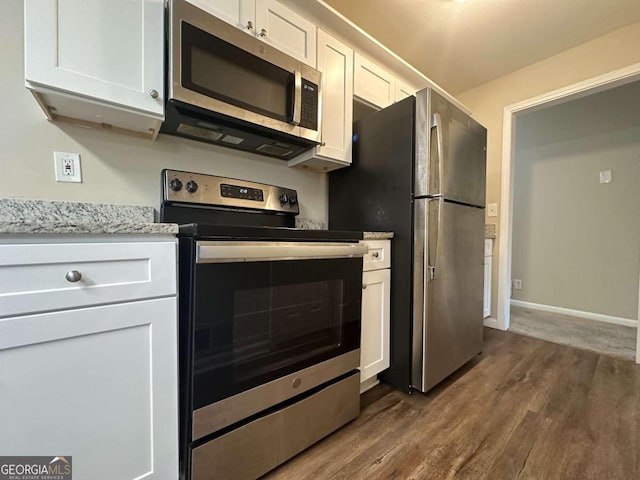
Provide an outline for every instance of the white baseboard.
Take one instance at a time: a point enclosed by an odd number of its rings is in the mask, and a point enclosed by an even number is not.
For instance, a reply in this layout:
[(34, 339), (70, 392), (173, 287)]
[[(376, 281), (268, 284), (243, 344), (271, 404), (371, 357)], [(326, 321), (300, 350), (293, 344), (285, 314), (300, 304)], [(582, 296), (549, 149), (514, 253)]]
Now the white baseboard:
[(483, 319), (484, 326), (491, 328), (502, 330), (498, 326), (497, 318), (491, 317), (487, 317)]
[(524, 308), (541, 311), (566, 315), (613, 324), (636, 328), (638, 327), (638, 322), (634, 319), (630, 319), (606, 315), (597, 313), (574, 310), (560, 307), (539, 304), (512, 299), (510, 302), (511, 306)]

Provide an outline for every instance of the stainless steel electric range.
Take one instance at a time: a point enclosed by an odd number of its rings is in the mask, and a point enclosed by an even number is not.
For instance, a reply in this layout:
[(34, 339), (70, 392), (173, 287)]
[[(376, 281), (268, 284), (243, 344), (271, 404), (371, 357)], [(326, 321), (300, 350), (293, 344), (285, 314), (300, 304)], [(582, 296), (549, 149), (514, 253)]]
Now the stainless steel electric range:
[(161, 221), (180, 224), (179, 245), (179, 336), (181, 425), (180, 429), (181, 479), (255, 479), (359, 415), (359, 361), (361, 306), (362, 257), (367, 249), (358, 243), (363, 233), (293, 229), (299, 209), (296, 190), (233, 179), (165, 169), (162, 173)]

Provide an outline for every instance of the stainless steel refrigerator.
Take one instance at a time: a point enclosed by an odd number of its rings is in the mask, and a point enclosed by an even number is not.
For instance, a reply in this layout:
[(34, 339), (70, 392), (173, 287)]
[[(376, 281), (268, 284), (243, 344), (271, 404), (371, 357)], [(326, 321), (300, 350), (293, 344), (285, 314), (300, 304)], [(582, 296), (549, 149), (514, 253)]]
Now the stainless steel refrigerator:
[(486, 154), (486, 129), (432, 89), (425, 89), (406, 99), (354, 123), (353, 166), (329, 174), (329, 228), (334, 229), (356, 229), (376, 231), (393, 231), (391, 271), (391, 367), (380, 376), (383, 380), (405, 390), (427, 391), (482, 351), (483, 252)]

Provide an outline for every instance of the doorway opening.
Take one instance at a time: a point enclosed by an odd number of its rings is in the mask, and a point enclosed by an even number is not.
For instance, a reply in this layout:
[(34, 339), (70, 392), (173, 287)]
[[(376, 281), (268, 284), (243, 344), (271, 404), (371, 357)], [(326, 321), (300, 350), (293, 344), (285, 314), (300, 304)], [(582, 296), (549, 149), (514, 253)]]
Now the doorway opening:
[[(500, 230), (504, 240), (500, 242), (499, 248), (498, 297), (496, 327), (505, 330), (510, 327), (513, 259), (514, 199), (515, 161), (517, 145), (516, 129), (519, 124), (526, 124), (527, 118), (537, 115), (544, 117), (544, 110), (552, 108), (590, 96), (611, 90), (640, 80), (640, 63), (583, 82), (505, 107), (504, 111), (503, 132), (502, 179), (501, 194), (502, 202), (500, 220)], [(626, 317), (638, 318), (638, 311), (633, 315), (622, 315)], [(579, 307), (572, 310), (585, 310)], [(636, 360), (640, 360), (639, 354)], [(640, 354), (639, 348), (636, 353)]]

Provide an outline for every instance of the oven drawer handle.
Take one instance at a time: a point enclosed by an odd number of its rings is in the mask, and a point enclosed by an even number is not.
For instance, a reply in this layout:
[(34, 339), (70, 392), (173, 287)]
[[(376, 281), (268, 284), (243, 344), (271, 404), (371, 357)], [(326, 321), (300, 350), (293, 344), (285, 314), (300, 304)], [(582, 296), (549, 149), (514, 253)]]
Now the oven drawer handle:
[(368, 251), (368, 247), (362, 244), (303, 242), (254, 242), (213, 241), (209, 242), (197, 242), (197, 263), (215, 263), (240, 262), (299, 260), (316, 259), (330, 259), (363, 257)]

